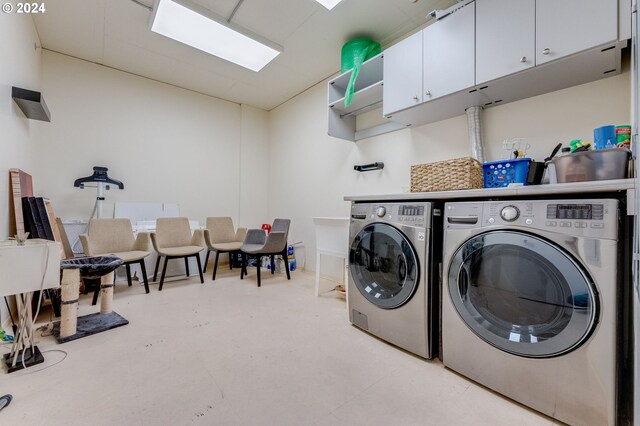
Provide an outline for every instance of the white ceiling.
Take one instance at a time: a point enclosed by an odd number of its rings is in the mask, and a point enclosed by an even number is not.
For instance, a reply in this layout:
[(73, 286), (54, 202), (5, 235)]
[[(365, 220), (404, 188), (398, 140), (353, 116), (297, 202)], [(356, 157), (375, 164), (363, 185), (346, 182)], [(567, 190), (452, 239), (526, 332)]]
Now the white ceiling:
[[(270, 110), (315, 84), (339, 71), (341, 46), (352, 37), (366, 36), (380, 42), (385, 47), (408, 33), (426, 24), (426, 14), (435, 9), (443, 9), (457, 1), (451, 0), (344, 0), (330, 12), (314, 0), (244, 0), (233, 18), (233, 22), (284, 47), (284, 52), (258, 73), (243, 68), (149, 31), (150, 11), (130, 0), (48, 0), (46, 13), (34, 15), (34, 20), (43, 48), (227, 100)], [(239, 0), (192, 0), (218, 14), (228, 18)], [(138, 0), (152, 7), (154, 0)]]

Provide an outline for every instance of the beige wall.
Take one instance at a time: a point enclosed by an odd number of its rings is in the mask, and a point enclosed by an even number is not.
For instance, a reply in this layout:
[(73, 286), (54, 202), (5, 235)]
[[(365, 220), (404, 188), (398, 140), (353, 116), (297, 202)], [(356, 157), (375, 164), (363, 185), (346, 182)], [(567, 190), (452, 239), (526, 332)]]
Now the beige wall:
[(31, 16), (26, 15), (8, 14), (1, 13), (0, 18), (0, 126), (2, 133), (0, 140), (0, 198), (7, 201), (0, 204), (0, 239), (6, 239), (9, 233), (9, 217), (14, 213), (9, 211), (9, 183), (8, 168), (20, 168), (28, 172), (33, 168), (34, 163), (35, 145), (33, 141), (34, 130), (38, 123), (26, 118), (11, 97), (12, 86), (38, 91), (41, 90), (40, 68), (41, 48), (34, 48), (40, 44)]
[[(410, 165), (459, 157), (469, 155), (466, 116), (461, 116), (431, 124), (403, 130), (354, 143), (329, 137), (327, 133), (326, 82), (317, 85), (270, 112), (270, 186), (282, 189), (274, 192), (269, 204), (269, 216), (292, 217), (292, 240), (304, 240), (306, 248), (307, 269), (315, 270), (315, 236), (311, 218), (315, 216), (349, 216), (349, 203), (342, 200), (345, 195), (364, 195), (402, 192), (408, 190), (410, 182)], [(484, 137), (487, 160), (501, 159), (501, 143), (505, 138), (526, 137), (531, 145), (529, 155), (537, 159), (545, 158), (557, 143), (577, 138), (592, 139), (593, 128), (606, 124), (628, 124), (630, 119), (630, 74), (628, 70), (619, 76), (488, 109), (484, 113)], [(353, 165), (373, 162), (384, 161), (385, 169), (379, 172), (358, 173), (353, 170)], [(340, 274), (333, 261), (324, 272), (339, 278)]]
[(38, 126), (38, 164), (33, 174), (42, 194), (51, 199), (59, 217), (88, 219), (94, 205), (96, 191), (93, 187), (81, 190), (72, 186), (76, 178), (90, 175), (95, 165), (109, 167), (109, 175), (125, 184), (125, 190), (112, 189), (106, 193), (105, 216), (111, 216), (114, 202), (161, 202), (178, 203), (181, 214), (203, 223), (205, 216), (230, 215), (237, 221), (239, 217), (242, 111), (239, 105), (143, 78), (45, 50), (43, 54), (43, 87), (52, 115), (52, 122)]
[[(0, 199), (4, 200), (0, 205), (0, 240), (6, 239), (9, 235), (10, 229), (10, 218), (13, 213), (9, 209), (9, 182), (8, 169), (16, 167), (28, 171), (33, 168), (35, 148), (32, 136), (34, 132), (34, 122), (25, 118), (11, 97), (11, 87), (15, 86), (33, 90), (40, 90), (40, 49), (34, 47), (40, 44), (32, 19), (29, 15), (2, 14), (0, 16), (0, 128), (2, 133), (0, 137)], [(4, 301), (0, 300), (0, 323), (6, 326), (9, 319)], [(36, 191), (39, 186), (35, 185)]]
[(241, 110), (242, 115), (241, 126), (240, 183), (240, 200), (239, 211), (240, 223), (244, 226), (255, 228), (266, 222), (271, 222), (268, 216), (269, 178), (268, 156), (269, 152), (268, 133), (269, 117), (268, 112), (257, 108), (242, 105)]

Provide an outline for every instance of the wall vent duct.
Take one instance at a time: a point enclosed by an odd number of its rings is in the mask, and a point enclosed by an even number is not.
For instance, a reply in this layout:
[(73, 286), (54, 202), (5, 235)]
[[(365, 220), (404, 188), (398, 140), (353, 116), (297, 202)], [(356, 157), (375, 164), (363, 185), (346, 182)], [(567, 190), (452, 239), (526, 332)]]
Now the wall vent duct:
[(12, 87), (12, 97), (27, 118), (37, 120), (49, 122), (51, 121), (51, 116), (47, 106), (40, 92), (33, 91), (16, 87)]

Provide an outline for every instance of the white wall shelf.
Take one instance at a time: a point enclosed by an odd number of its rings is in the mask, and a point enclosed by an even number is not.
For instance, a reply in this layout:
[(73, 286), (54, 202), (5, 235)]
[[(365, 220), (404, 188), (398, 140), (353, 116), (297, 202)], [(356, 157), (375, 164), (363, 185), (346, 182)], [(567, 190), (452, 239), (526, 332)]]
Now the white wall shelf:
[(382, 97), (383, 85), (382, 81), (379, 81), (354, 93), (353, 102), (346, 108), (344, 104), (344, 96), (335, 102), (329, 104), (329, 107), (341, 113), (341, 115), (352, 114), (359, 114), (380, 107), (382, 103)]
[(328, 135), (347, 140), (355, 141), (397, 130), (407, 126), (390, 122), (364, 129), (356, 130), (356, 116), (382, 107), (383, 93), (383, 66), (384, 54), (379, 54), (363, 63), (355, 83), (353, 101), (349, 106), (345, 107), (344, 102), (346, 89), (352, 74), (352, 70), (346, 72), (329, 81), (328, 86)]

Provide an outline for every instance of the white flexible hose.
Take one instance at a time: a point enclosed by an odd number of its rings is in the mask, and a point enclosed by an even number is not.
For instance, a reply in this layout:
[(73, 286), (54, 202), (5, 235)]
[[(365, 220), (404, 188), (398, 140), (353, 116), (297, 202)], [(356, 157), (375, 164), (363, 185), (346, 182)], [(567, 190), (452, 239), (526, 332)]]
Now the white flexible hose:
[(469, 139), (471, 151), (471, 156), (483, 164), (484, 161), (484, 151), (482, 141), (482, 133), (481, 112), (483, 108), (479, 106), (468, 107), (466, 111), (467, 118)]

